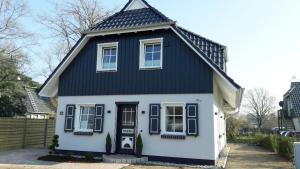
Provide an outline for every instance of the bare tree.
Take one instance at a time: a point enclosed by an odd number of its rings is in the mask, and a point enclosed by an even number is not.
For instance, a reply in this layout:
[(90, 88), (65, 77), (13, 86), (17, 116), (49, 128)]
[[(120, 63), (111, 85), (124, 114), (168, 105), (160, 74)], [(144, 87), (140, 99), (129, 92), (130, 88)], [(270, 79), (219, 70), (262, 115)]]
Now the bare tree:
[(73, 45), (81, 36), (82, 31), (90, 29), (109, 15), (112, 12), (105, 10), (101, 6), (100, 0), (66, 0), (61, 3), (54, 3), (55, 8), (54, 15), (46, 14), (39, 16), (39, 19), (42, 24), (51, 30), (54, 36), (65, 43), (66, 51), (69, 51)]
[(22, 26), (20, 26), (20, 19), (24, 17), (28, 12), (28, 10), (27, 6), (25, 2), (20, 0), (0, 0), (0, 40), (17, 39), (23, 38), (21, 39), (23, 39), (28, 37), (32, 35), (25, 31), (24, 30)]
[(44, 56), (44, 60), (46, 65), (47, 65), (43, 71), (42, 69), (42, 76), (47, 77), (49, 73), (53, 71), (57, 64), (62, 60), (65, 55), (72, 47), (81, 36), (82, 31), (88, 30), (94, 27), (97, 23), (101, 21), (112, 13), (112, 11), (106, 10), (101, 6), (101, 0), (65, 0), (60, 3), (51, 3), (54, 7), (54, 12), (48, 13), (38, 16), (40, 23), (45, 26), (51, 31), (51, 35), (49, 35), (49, 38), (53, 38), (55, 42), (53, 46), (50, 46), (50, 54)]
[[(25, 18), (29, 11), (26, 2), (22, 0), (0, 0), (0, 69), (5, 70), (4, 68), (12, 63), (15, 65), (17, 70), (19, 74), (23, 73), (25, 67), (29, 62), (28, 58), (25, 54), (23, 50), (24, 48), (33, 43), (32, 39), (33, 35), (24, 29), (24, 27), (21, 23), (21, 20)], [(7, 75), (4, 76), (7, 77)]]
[(256, 122), (258, 129), (260, 130), (261, 128), (269, 118), (270, 115), (274, 112), (275, 108), (275, 98), (272, 96), (270, 96), (269, 92), (266, 90), (262, 88), (257, 88), (247, 91), (246, 95), (245, 96), (245, 102), (244, 107), (251, 118), (253, 118)]

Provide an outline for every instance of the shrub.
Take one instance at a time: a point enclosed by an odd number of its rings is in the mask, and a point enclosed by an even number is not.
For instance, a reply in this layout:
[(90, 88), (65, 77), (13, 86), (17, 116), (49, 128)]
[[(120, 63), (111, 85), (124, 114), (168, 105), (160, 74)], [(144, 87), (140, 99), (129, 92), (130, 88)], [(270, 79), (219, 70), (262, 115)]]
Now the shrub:
[(112, 145), (112, 141), (111, 138), (110, 133), (108, 133), (106, 139), (106, 145)]
[(278, 153), (282, 156), (289, 160), (293, 160), (292, 159), (294, 155), (294, 149), (293, 144), (294, 140), (293, 138), (285, 137), (278, 137), (278, 141), (277, 139), (278, 145)]
[(142, 149), (143, 147), (143, 143), (141, 135), (139, 134), (136, 141), (136, 146)]
[(265, 136), (261, 141), (261, 145), (266, 148), (274, 152), (278, 151), (277, 150), (277, 137), (273, 135), (268, 135), (270, 136)]
[(265, 136), (266, 135), (264, 135), (261, 133), (256, 133), (254, 137), (254, 144), (260, 146), (262, 146), (262, 142)]
[(92, 153), (88, 153), (85, 155), (85, 159), (88, 161), (93, 161), (94, 159), (94, 155)]
[(54, 153), (55, 155), (56, 151), (56, 148), (59, 147), (58, 140), (59, 136), (58, 135), (54, 135), (52, 141), (52, 143), (49, 147), (49, 151), (50, 149), (49, 154), (53, 154)]

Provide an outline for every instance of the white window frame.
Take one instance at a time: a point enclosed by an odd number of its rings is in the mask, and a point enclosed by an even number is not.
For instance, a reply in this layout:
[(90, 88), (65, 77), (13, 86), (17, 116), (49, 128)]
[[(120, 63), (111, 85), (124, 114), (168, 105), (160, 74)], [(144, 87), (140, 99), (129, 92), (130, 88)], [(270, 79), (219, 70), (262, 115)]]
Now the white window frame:
[[(139, 64), (139, 68), (140, 70), (151, 69), (162, 69), (163, 65), (163, 38), (155, 38), (153, 39), (146, 39), (140, 40), (140, 49)], [(160, 60), (160, 65), (158, 66), (145, 66), (145, 46), (148, 44), (154, 44), (156, 43), (160, 43), (161, 47)]]
[(75, 118), (75, 122), (74, 131), (77, 132), (93, 132), (93, 129), (80, 129), (80, 107), (82, 106), (91, 107), (95, 107), (95, 112), (96, 114), (96, 109), (95, 105), (97, 105), (93, 103), (91, 104), (77, 104), (76, 107), (77, 107), (76, 109)]
[[(118, 63), (118, 42), (111, 42), (109, 43), (102, 43), (97, 45), (97, 56), (96, 71), (99, 72), (115, 71), (115, 72), (117, 71)], [(103, 49), (106, 48), (112, 48), (115, 47), (116, 49), (116, 67), (114, 68), (103, 68)]]
[[(186, 110), (185, 108), (186, 104), (184, 103), (177, 103), (173, 102), (175, 103), (162, 103), (162, 107), (161, 120), (161, 127), (162, 131), (161, 134), (164, 135), (164, 134), (169, 135), (182, 135), (186, 136)], [(170, 106), (182, 107), (183, 113), (183, 131), (181, 132), (168, 132), (166, 129), (166, 107), (167, 107)]]

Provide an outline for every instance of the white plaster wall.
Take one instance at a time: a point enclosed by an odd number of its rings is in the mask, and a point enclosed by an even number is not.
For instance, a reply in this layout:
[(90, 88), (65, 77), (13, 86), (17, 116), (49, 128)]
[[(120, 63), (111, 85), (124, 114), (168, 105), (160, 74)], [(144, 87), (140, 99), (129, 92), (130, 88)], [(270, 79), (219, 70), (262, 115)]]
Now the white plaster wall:
[[(137, 117), (138, 121), (137, 123), (138, 127), (137, 131), (141, 133), (144, 145), (143, 154), (146, 155), (176, 157), (199, 159), (215, 160), (216, 158), (214, 142), (215, 144), (214, 120), (215, 116), (213, 112), (213, 94), (176, 94), (174, 95), (132, 95), (110, 96), (96, 96), (64, 97), (58, 97), (58, 108), (56, 128), (56, 133), (60, 136), (59, 141), (60, 147), (58, 149), (84, 151), (105, 152), (105, 139), (108, 132), (110, 132), (113, 141), (115, 143), (116, 115), (117, 107), (115, 102), (139, 102)], [(160, 135), (149, 135), (148, 126), (149, 128), (149, 104), (154, 103), (161, 103), (165, 102), (199, 103), (199, 137), (188, 137), (184, 140), (161, 139)], [(96, 133), (92, 136), (78, 136), (71, 133), (64, 133), (64, 123), (65, 115), (59, 115), (59, 112), (65, 112), (66, 104), (105, 104), (105, 109), (104, 132), (101, 134)], [(115, 144), (113, 143), (113, 151), (115, 151)], [(142, 115), (141, 111), (145, 111), (146, 113)], [(110, 115), (106, 112), (110, 110)], [(165, 115), (163, 111), (161, 115)]]
[(296, 169), (300, 169), (300, 142), (295, 142), (294, 145), (295, 159), (295, 163)]
[[(214, 132), (215, 154), (215, 158), (217, 159), (220, 153), (226, 145), (227, 144), (226, 131), (226, 121), (224, 118), (225, 114), (223, 110), (222, 109), (222, 101), (223, 103), (222, 96), (220, 90), (217, 86), (215, 82), (214, 84), (213, 105), (214, 117)], [(214, 114), (217, 113), (217, 115)]]
[(295, 128), (296, 131), (300, 131), (300, 118), (298, 117), (299, 118), (294, 118), (292, 119), (294, 124)]

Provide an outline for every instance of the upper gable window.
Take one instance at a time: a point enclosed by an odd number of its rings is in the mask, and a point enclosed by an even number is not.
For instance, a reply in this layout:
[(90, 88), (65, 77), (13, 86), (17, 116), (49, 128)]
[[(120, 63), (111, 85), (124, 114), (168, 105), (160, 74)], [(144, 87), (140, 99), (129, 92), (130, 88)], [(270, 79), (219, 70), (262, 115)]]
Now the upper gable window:
[(97, 64), (97, 71), (117, 71), (117, 66), (118, 48), (118, 42), (114, 42), (112, 43), (108, 43), (98, 44)]
[(155, 39), (150, 39), (140, 40), (140, 69), (149, 69), (162, 68), (163, 50), (163, 38), (159, 38)]

